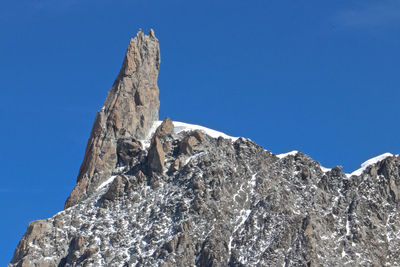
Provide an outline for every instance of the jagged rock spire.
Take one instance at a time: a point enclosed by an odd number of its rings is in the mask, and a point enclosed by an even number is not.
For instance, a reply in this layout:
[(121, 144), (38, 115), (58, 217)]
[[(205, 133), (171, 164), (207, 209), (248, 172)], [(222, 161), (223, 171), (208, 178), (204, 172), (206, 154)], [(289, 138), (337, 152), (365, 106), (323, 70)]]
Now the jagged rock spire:
[(77, 179), (77, 183), (71, 194), (66, 201), (65, 208), (70, 207), (86, 197), (106, 178), (110, 176), (117, 163), (117, 141), (122, 138), (127, 138), (142, 139), (146, 137), (154, 121), (158, 120), (159, 100), (159, 91), (157, 83), (160, 61), (160, 55), (159, 44), (152, 29), (146, 36), (140, 29), (135, 38), (131, 39), (120, 71), (110, 91), (102, 108), (97, 114), (86, 149), (85, 154)]

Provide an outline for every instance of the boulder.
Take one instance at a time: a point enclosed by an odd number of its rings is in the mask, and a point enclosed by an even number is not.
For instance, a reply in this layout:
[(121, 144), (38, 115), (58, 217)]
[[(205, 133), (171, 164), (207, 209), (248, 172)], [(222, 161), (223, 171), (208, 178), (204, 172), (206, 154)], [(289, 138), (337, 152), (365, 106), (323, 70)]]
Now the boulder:
[(156, 136), (160, 138), (163, 138), (167, 136), (172, 134), (173, 132), (174, 126), (171, 120), (167, 117), (166, 117), (159, 127), (157, 129), (155, 133), (155, 137)]
[(148, 169), (154, 172), (158, 173), (162, 173), (164, 169), (165, 151), (164, 153), (163, 147), (160, 141), (160, 139), (156, 136), (154, 136), (151, 143), (147, 158), (147, 165)]

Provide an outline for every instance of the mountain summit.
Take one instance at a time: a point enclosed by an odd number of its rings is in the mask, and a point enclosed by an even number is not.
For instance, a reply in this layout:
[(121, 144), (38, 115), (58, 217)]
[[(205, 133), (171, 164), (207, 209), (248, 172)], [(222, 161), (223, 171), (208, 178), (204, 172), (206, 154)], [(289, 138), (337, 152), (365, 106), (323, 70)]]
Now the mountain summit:
[(154, 122), (158, 120), (159, 102), (159, 90), (157, 85), (157, 81), (160, 63), (160, 57), (159, 44), (152, 29), (147, 36), (140, 29), (135, 38), (131, 39), (119, 74), (109, 92), (105, 102), (102, 108), (97, 114), (86, 149), (84, 158), (78, 174), (77, 183), (71, 194), (66, 201), (65, 208), (72, 206), (89, 195), (101, 183), (110, 176), (117, 162), (117, 143), (127, 142), (131, 139), (137, 140), (145, 138)]
[(234, 137), (200, 126), (165, 119), (158, 122), (159, 106), (157, 80), (160, 61), (159, 45), (152, 30), (147, 36), (141, 31), (131, 40), (120, 72), (95, 120), (75, 187), (66, 202), (65, 209), (48, 219), (31, 222), (15, 251), (9, 267), (68, 266), (398, 266), (400, 257), (400, 157), (387, 153), (365, 162), (360, 169), (350, 174), (343, 173), (341, 167), (325, 168), (305, 154), (295, 151), (277, 156), (248, 139)]

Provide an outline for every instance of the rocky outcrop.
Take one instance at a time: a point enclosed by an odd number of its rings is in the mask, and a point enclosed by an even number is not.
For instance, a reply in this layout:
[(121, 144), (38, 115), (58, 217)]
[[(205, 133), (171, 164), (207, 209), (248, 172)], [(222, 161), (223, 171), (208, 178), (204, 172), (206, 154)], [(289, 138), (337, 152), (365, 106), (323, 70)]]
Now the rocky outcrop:
[(137, 140), (133, 138), (122, 138), (124, 139), (119, 139), (117, 143), (117, 147), (118, 165), (122, 165), (131, 166), (135, 163), (131, 159), (135, 159), (142, 150), (142, 144)]
[(164, 171), (165, 152), (167, 154), (170, 148), (170, 144), (167, 140), (167, 137), (171, 136), (174, 127), (172, 121), (167, 117), (156, 130), (152, 139), (147, 158), (147, 167), (150, 172), (161, 173)]
[(154, 136), (156, 136), (160, 138), (164, 138), (172, 134), (173, 132), (174, 126), (172, 121), (171, 121), (167, 116), (158, 128), (157, 128), (155, 133)]
[(154, 136), (152, 140), (148, 155), (147, 163), (148, 167), (150, 170), (158, 173), (162, 173), (164, 169), (164, 166), (165, 154), (160, 140), (158, 136)]
[[(249, 140), (241, 138), (234, 142), (221, 138), (215, 139), (201, 131), (201, 142), (197, 142), (190, 154), (180, 148), (182, 143), (198, 134), (193, 131), (187, 131), (177, 134), (172, 131), (166, 131), (170, 134), (153, 135), (153, 140), (158, 140), (157, 151), (164, 154), (164, 158), (157, 159), (159, 169), (148, 171), (148, 158), (139, 160), (141, 154), (146, 152), (149, 157), (151, 148), (140, 148), (140, 152), (129, 161), (136, 163), (120, 171), (111, 182), (74, 206), (38, 224), (35, 231), (28, 230), (18, 246), (10, 266), (17, 266), (22, 262), (31, 266), (44, 266), (44, 259), (53, 266), (117, 266), (338, 266), (396, 266), (400, 255), (400, 216), (398, 194), (400, 182), (400, 158), (396, 156), (389, 157), (365, 169), (361, 175), (350, 176), (343, 173), (341, 167), (323, 170), (318, 162), (301, 153), (280, 158)], [(163, 143), (170, 142), (171, 146), (166, 153), (163, 149)], [(180, 168), (172, 168), (179, 158)]]
[[(31, 266), (36, 266), (31, 263), (29, 259), (24, 259), (24, 256), (31, 251), (31, 246), (34, 245), (42, 247), (46, 246), (47, 239), (43, 237), (53, 230), (53, 226), (49, 222), (45, 220), (39, 220), (37, 221), (31, 222), (28, 226), (27, 232), (25, 234), (18, 244), (18, 249), (15, 251), (14, 258), (20, 258), (20, 266), (28, 267)], [(51, 266), (53, 263), (55, 267), (54, 261), (41, 261), (42, 266)]]
[(189, 154), (187, 155), (193, 154), (195, 148), (198, 144), (202, 142), (203, 138), (203, 137), (202, 133), (198, 130), (191, 132), (185, 139), (180, 142), (180, 144), (179, 149), (180, 153)]
[(97, 114), (86, 149), (84, 158), (78, 174), (77, 183), (71, 194), (68, 198), (65, 204), (65, 208), (70, 207), (86, 197), (98, 187), (112, 172), (116, 166), (118, 159), (117, 143), (122, 139), (126, 140), (130, 138), (136, 140), (144, 139), (147, 135), (154, 121), (158, 120), (159, 100), (158, 98), (159, 92), (157, 85), (157, 80), (160, 62), (160, 57), (159, 44), (152, 29), (147, 36), (140, 29), (135, 38), (131, 39), (120, 72), (108, 94), (107, 98), (102, 108)]

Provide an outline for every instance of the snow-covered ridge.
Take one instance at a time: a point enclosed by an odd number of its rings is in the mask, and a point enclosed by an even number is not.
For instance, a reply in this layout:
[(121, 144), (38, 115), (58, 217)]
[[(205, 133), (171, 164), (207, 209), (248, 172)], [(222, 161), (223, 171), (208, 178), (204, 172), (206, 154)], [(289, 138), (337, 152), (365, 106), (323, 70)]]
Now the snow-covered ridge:
[(331, 171), (331, 168), (327, 168), (321, 165), (320, 164), (320, 169), (325, 173)]
[[(386, 152), (388, 153), (385, 153), (369, 159), (361, 164), (361, 168), (360, 168), (356, 170), (351, 173), (345, 173), (346, 177), (350, 177), (354, 175), (358, 176), (362, 174), (364, 170), (368, 168), (368, 167), (377, 163), (389, 157), (395, 156), (393, 154)], [(279, 154), (276, 156), (281, 159), (291, 155), (292, 156), (296, 155), (299, 151), (294, 150), (290, 152)], [(332, 169), (321, 166), (320, 167), (323, 172), (328, 172)]]
[(179, 134), (180, 132), (187, 131), (199, 130), (204, 132), (208, 135), (214, 138), (217, 138), (222, 137), (226, 139), (231, 139), (232, 141), (236, 141), (239, 137), (235, 137), (229, 136), (224, 133), (214, 130), (202, 126), (191, 124), (181, 122), (173, 121), (174, 127), (174, 132), (175, 134)]
[[(172, 121), (172, 122), (174, 126), (174, 132), (175, 134), (179, 134), (181, 132), (197, 130), (203, 131), (204, 132), (208, 135), (214, 138), (222, 137), (228, 139), (232, 139), (230, 140), (235, 141), (239, 138), (238, 137), (234, 137), (227, 135), (226, 134), (209, 128), (197, 125), (181, 122), (176, 121)], [(152, 126), (146, 139), (142, 140), (140, 140), (144, 146), (146, 148), (150, 146), (151, 137), (152, 137), (158, 127), (161, 125), (162, 121), (155, 121)]]
[(389, 157), (393, 156), (393, 154), (389, 153), (385, 153), (370, 159), (361, 164), (361, 168), (358, 169), (354, 171), (349, 175), (353, 176), (351, 175), (357, 175), (355, 176), (361, 175), (364, 170), (368, 167), (381, 161)]
[[(214, 138), (218, 138), (221, 137), (235, 141), (239, 138), (237, 137), (233, 137), (221, 132), (205, 127), (198, 125), (175, 121), (173, 121), (174, 129), (174, 133), (178, 134), (181, 132), (197, 130), (203, 131), (208, 135)], [(346, 177), (350, 177), (353, 175), (359, 176), (369, 166), (378, 163), (386, 158), (394, 155), (390, 153), (385, 153), (380, 155), (379, 155), (368, 160), (361, 164), (361, 168), (356, 170), (351, 173), (345, 173)], [(161, 125), (162, 121), (155, 121), (152, 126), (146, 139), (141, 141), (145, 148), (148, 148), (150, 145), (150, 141), (157, 128)], [(282, 159), (288, 156), (294, 156), (300, 151), (295, 150), (277, 155), (278, 159)], [(321, 166), (320, 167), (323, 172), (327, 172), (332, 169)]]
[[(361, 164), (361, 168), (358, 169), (350, 173), (345, 173), (345, 174), (348, 178), (354, 175), (357, 176), (361, 175), (364, 171), (366, 169), (370, 166), (375, 164), (389, 157), (394, 156), (393, 154), (389, 153), (385, 153), (369, 159)], [(326, 168), (322, 166), (320, 166), (321, 170), (326, 173), (327, 172), (331, 170), (330, 168)]]

